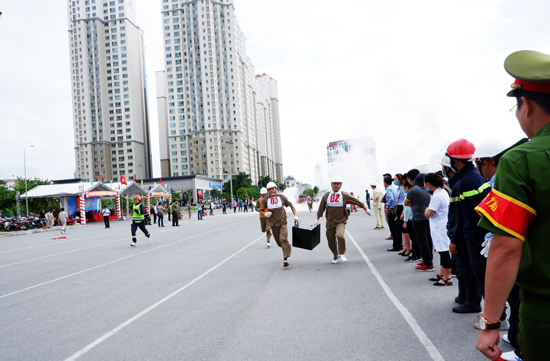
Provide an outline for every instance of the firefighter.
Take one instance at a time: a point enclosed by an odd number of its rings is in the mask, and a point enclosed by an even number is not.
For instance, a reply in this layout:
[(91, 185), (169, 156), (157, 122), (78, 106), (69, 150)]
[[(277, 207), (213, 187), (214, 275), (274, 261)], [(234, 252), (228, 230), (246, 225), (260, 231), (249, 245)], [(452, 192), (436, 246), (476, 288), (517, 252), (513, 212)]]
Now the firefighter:
[(336, 264), (339, 259), (343, 262), (348, 262), (345, 255), (346, 249), (344, 234), (347, 221), (349, 215), (346, 209), (346, 204), (353, 204), (364, 209), (369, 216), (371, 211), (360, 201), (346, 192), (340, 191), (342, 184), (342, 179), (338, 176), (331, 177), (331, 185), (332, 191), (325, 194), (322, 198), (320, 202), (317, 214), (317, 219), (315, 226), (320, 223), (319, 221), (326, 209), (326, 235), (329, 248), (333, 254), (332, 264)]
[(260, 207), (260, 215), (265, 215), (269, 220), (273, 236), (278, 246), (282, 248), (284, 260), (283, 261), (283, 266), (288, 268), (289, 264), (288, 258), (291, 256), (291, 247), (288, 241), (288, 237), (287, 218), (285, 209), (282, 207), (290, 207), (294, 215), (294, 221), (299, 222), (295, 208), (289, 200), (283, 195), (277, 193), (277, 185), (273, 182), (269, 182), (266, 187), (269, 194), (267, 197), (263, 198)]
[(267, 190), (264, 186), (260, 191), (261, 196), (256, 203), (256, 209), (260, 214), (260, 219), (261, 229), (262, 233), (266, 233), (267, 243), (267, 247), (269, 248), (271, 247), (270, 243), (270, 239), (272, 234), (271, 231), (271, 227), (267, 217), (263, 214), (262, 213), (264, 212), (260, 212), (260, 208), (263, 198), (267, 198), (268, 192)]
[(148, 238), (149, 243), (153, 242), (152, 241), (150, 233), (145, 227), (145, 223), (149, 216), (148, 215), (141, 201), (141, 197), (137, 194), (134, 198), (133, 214), (131, 227), (132, 241), (131, 246), (136, 247), (137, 238), (136, 237), (136, 230), (139, 228)]

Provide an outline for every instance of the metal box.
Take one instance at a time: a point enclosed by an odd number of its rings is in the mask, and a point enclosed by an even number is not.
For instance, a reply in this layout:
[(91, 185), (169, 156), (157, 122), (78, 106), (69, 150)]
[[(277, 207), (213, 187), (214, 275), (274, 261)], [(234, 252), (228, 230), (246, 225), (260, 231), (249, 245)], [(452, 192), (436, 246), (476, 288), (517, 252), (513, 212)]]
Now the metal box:
[(313, 250), (320, 242), (320, 225), (315, 226), (314, 228), (313, 223), (308, 223), (300, 222), (292, 227), (292, 246), (295, 247), (309, 250)]

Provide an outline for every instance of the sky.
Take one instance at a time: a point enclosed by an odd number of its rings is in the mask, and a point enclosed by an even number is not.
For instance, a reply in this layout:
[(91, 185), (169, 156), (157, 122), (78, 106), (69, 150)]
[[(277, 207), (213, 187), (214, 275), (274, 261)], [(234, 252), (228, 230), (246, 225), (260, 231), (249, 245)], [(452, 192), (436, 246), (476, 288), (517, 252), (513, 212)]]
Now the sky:
[[(278, 82), (284, 174), (305, 182), (315, 183), (315, 164), (327, 164), (326, 147), (330, 141), (371, 136), (376, 144), (378, 174), (403, 172), (422, 164), (431, 164), (435, 168), (447, 145), (456, 138), (465, 138), (477, 144), (486, 139), (498, 139), (510, 146), (524, 136), (514, 115), (509, 112), (515, 101), (505, 96), (513, 80), (504, 70), (503, 63), (507, 55), (517, 50), (534, 50), (550, 54), (550, 2), (542, 0), (523, 2), (508, 0), (461, 1), (353, 0), (342, 2), (323, 0), (310, 1), (280, 0), (274, 1), (234, 0), (237, 21), (247, 40), (247, 52), (258, 74), (266, 73)], [(66, 1), (29, 0), (25, 1), (0, 0), (0, 144), (0, 180), (24, 176), (24, 162), (28, 178), (57, 179), (73, 178), (75, 169), (71, 98), (71, 78)], [(160, 177), (155, 79), (154, 72), (163, 69), (161, 0), (134, 0), (139, 24), (145, 35), (146, 66), (155, 176)], [(349, 164), (349, 177), (361, 177), (371, 165), (361, 159)], [(360, 179), (367, 185), (373, 179)]]

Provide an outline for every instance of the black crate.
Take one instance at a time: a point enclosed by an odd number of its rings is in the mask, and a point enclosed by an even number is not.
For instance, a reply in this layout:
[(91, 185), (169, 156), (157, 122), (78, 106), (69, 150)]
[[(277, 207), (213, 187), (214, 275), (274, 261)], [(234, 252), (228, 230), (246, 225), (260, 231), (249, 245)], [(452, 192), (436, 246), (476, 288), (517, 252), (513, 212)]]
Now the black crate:
[(315, 228), (313, 223), (308, 223), (300, 222), (299, 224), (292, 227), (292, 246), (295, 247), (309, 250), (313, 250), (320, 242), (320, 225), (317, 225)]

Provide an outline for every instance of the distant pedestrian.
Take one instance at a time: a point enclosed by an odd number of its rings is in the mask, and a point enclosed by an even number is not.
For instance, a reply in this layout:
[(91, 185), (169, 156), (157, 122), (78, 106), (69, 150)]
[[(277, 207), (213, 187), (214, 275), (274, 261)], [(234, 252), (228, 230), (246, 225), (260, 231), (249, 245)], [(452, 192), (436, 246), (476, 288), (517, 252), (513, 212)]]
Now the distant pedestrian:
[(47, 227), (48, 229), (52, 229), (54, 224), (54, 217), (51, 210), (48, 210), (46, 214), (45, 213), (45, 218), (47, 223)]
[(233, 208), (235, 214), (237, 210), (237, 202), (235, 199), (233, 202)]
[(163, 216), (164, 208), (162, 204), (163, 203), (159, 203), (157, 207), (156, 208), (157, 215), (158, 219), (158, 226), (160, 227), (164, 227)]
[(226, 214), (226, 211), (227, 205), (225, 201), (223, 202), (222, 203), (222, 213), (225, 214)]
[(210, 215), (213, 216), (214, 214), (215, 207), (215, 203), (213, 202), (211, 202), (210, 205)]
[(242, 212), (248, 212), (248, 202), (246, 199), (243, 203), (244, 211)]
[(61, 234), (67, 233), (66, 232), (66, 228), (68, 216), (64, 209), (65, 208), (61, 208), (60, 212), (58, 215), (58, 219), (61, 225)]
[(370, 201), (371, 199), (370, 194), (368, 189), (364, 192), (366, 192), (366, 201), (368, 209), (372, 208), (370, 206)]
[(152, 241), (150, 233), (145, 226), (146, 217), (149, 217), (141, 201), (141, 197), (137, 194), (134, 198), (133, 214), (131, 227), (132, 241), (131, 246), (136, 247), (137, 238), (136, 237), (136, 230), (139, 228), (148, 238), (149, 243), (153, 242)]
[(203, 207), (203, 206), (201, 202), (198, 202), (197, 205), (198, 220), (202, 220), (203, 218), (203, 213), (202, 215)]
[(241, 212), (242, 212), (243, 208), (243, 202), (244, 201), (240, 200), (238, 202), (238, 211)]
[(178, 205), (176, 201), (174, 201), (171, 206), (172, 220), (172, 226), (179, 226)]
[(155, 205), (154, 204), (150, 211), (153, 216), (153, 223), (157, 224), (157, 206)]
[(102, 211), (104, 223), (105, 224), (105, 228), (110, 228), (110, 226), (109, 217), (111, 213), (107, 206), (104, 206)]

